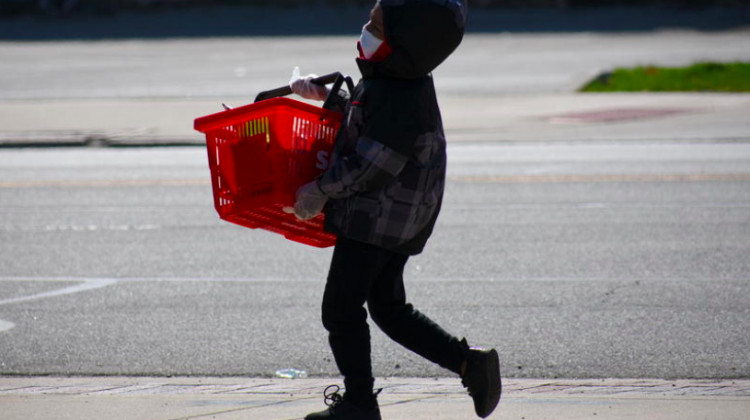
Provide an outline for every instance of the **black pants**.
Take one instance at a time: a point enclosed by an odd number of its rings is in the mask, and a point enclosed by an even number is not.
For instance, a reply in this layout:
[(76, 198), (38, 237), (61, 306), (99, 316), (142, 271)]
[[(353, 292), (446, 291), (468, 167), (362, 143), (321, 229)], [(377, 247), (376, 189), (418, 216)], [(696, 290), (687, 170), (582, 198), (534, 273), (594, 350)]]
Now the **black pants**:
[(329, 342), (338, 367), (343, 376), (347, 395), (353, 398), (371, 396), (374, 382), (371, 365), (370, 336), (367, 320), (367, 312), (364, 307), (366, 301), (372, 319), (390, 338), (423, 357), (458, 374), (466, 353), (466, 344), (449, 334), (406, 301), (403, 279), (403, 269), (409, 257), (374, 246), (340, 237), (335, 246), (323, 300), (323, 323), (329, 334)]

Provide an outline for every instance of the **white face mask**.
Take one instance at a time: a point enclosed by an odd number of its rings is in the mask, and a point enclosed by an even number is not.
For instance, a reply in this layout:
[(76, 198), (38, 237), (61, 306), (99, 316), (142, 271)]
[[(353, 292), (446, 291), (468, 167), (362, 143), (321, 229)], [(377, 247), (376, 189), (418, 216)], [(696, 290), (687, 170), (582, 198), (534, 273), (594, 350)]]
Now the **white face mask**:
[(382, 45), (383, 41), (374, 36), (372, 33), (363, 27), (359, 42), (360, 47), (365, 59), (371, 59)]

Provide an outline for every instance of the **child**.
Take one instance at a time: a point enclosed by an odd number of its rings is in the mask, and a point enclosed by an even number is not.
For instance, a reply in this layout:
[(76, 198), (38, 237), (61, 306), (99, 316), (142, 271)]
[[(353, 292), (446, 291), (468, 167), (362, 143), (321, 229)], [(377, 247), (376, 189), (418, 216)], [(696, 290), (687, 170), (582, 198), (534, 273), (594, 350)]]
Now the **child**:
[[(322, 317), (337, 366), (344, 377), (345, 395), (325, 395), (329, 409), (306, 416), (307, 420), (381, 420), (371, 367), (370, 340), (365, 303), (374, 322), (392, 339), (429, 360), (459, 375), (473, 399), (477, 415), (487, 418), (499, 402), (501, 389), (498, 355), (496, 351), (473, 348), (445, 331), (406, 301), (402, 272), (408, 258), (421, 252), (433, 230), (442, 202), (446, 167), (445, 140), (431, 72), (455, 50), (462, 40), (467, 10), (465, 0), (380, 0), (372, 10), (370, 20), (363, 29), (358, 47), (360, 55), (357, 62), (363, 77), (345, 105), (345, 120), (335, 144), (330, 166), (319, 178), (298, 189), (294, 212), (301, 219), (310, 219), (325, 209), (327, 230), (338, 235), (323, 298)], [(326, 96), (325, 88), (312, 84), (310, 76), (291, 82), (292, 89), (306, 98), (321, 99)]]

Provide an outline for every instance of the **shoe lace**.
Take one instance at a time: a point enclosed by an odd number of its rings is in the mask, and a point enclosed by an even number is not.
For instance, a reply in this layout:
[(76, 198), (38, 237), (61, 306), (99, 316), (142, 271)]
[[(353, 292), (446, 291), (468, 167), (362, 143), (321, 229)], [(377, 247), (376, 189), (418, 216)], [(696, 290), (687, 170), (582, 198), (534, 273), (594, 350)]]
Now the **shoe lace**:
[(472, 387), (471, 387), (466, 379), (462, 379), (461, 382), (464, 388), (466, 388), (470, 396), (471, 394), (472, 396)]
[(343, 401), (343, 397), (339, 394), (340, 388), (338, 385), (329, 385), (324, 391), (324, 402), (328, 407), (333, 408), (338, 405)]
[(471, 397), (474, 397), (477, 393), (476, 387), (475, 384), (471, 383), (471, 382), (468, 377), (464, 377), (460, 379), (463, 386), (463, 387), (467, 389), (468, 393)]

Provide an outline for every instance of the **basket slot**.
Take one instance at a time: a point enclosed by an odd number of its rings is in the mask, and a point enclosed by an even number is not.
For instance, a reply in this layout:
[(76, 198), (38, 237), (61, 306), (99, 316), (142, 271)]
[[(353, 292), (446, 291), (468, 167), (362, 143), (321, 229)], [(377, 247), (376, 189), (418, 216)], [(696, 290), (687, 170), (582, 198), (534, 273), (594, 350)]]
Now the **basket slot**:
[(293, 140), (290, 148), (291, 158), (288, 170), (289, 177), (298, 185), (315, 178), (319, 173), (327, 168), (331, 147), (335, 139), (337, 128), (326, 125), (317, 120), (300, 117), (293, 117)]
[(268, 189), (273, 180), (273, 172), (268, 150), (269, 146), (268, 118), (263, 118), (244, 122), (217, 130), (220, 134), (220, 140), (216, 142), (217, 152), (217, 162), (219, 166), (219, 183), (222, 195), (231, 195), (236, 201), (248, 195), (257, 195), (259, 191)]
[(302, 222), (295, 219), (294, 216), (284, 213), (278, 210), (279, 206), (263, 206), (231, 215), (225, 219), (231, 222), (247, 227), (261, 227), (266, 230), (281, 234), (290, 239), (311, 245), (320, 247), (331, 246), (335, 241), (335, 235), (328, 233), (323, 230), (323, 217), (319, 216), (311, 220)]

